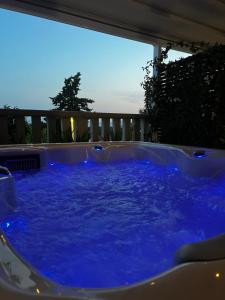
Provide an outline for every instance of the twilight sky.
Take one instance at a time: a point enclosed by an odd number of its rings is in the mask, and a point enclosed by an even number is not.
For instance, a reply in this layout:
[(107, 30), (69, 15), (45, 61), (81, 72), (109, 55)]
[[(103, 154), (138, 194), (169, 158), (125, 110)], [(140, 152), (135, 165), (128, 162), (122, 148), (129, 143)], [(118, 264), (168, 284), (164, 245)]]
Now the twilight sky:
[[(143, 107), (144, 92), (140, 84), (145, 76), (142, 68), (153, 55), (153, 49), (151, 45), (120, 38), (105, 34), (23, 14), (0, 9), (0, 34), (1, 38), (0, 55), (0, 107), (6, 104), (20, 108), (33, 109), (53, 109), (49, 96), (55, 96), (61, 89), (65, 78), (75, 74), (81, 71), (81, 90), (78, 96), (92, 98), (96, 102), (91, 106), (97, 112), (117, 112), (138, 113), (139, 109)], [(172, 50), (169, 58), (173, 60), (186, 55)]]

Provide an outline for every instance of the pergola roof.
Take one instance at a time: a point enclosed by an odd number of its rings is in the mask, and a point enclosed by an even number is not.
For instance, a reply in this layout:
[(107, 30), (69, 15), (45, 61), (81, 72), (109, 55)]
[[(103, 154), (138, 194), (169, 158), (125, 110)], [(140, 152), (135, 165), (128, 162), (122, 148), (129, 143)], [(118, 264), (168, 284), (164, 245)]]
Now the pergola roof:
[(188, 43), (197, 42), (204, 42), (212, 44), (217, 42), (225, 44), (225, 0), (0, 0), (1, 7), (18, 11), (86, 28), (122, 37), (144, 42), (155, 45), (165, 46), (170, 42), (178, 42), (183, 41)]

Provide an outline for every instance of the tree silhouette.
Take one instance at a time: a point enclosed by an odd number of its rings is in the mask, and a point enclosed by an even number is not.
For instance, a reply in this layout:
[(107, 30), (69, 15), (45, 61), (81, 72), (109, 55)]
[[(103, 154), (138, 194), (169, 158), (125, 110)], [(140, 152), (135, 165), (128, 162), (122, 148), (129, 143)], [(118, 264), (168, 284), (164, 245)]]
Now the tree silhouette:
[(81, 73), (79, 72), (74, 76), (72, 76), (64, 80), (64, 85), (61, 92), (57, 95), (54, 97), (50, 97), (54, 106), (56, 106), (56, 110), (69, 111), (91, 111), (93, 110), (88, 107), (88, 104), (93, 104), (94, 100), (86, 98), (81, 98), (77, 97), (77, 95), (80, 90), (79, 86), (80, 88)]

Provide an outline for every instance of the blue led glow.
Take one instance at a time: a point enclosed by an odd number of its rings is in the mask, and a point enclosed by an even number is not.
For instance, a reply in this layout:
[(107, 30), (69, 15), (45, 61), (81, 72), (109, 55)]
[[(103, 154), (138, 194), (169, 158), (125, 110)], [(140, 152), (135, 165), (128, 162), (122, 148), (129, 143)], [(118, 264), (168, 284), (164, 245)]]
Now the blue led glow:
[(176, 164), (169, 164), (168, 166), (168, 170), (173, 173), (176, 172), (180, 171), (179, 170), (179, 169)]
[[(67, 286), (103, 288), (135, 283), (165, 271), (173, 265), (173, 258), (177, 249), (184, 244), (197, 242), (221, 233), (225, 231), (224, 210), (225, 184), (225, 180), (219, 179), (193, 177), (183, 173), (176, 163), (161, 165), (149, 159), (99, 163), (93, 158), (102, 156), (92, 148), (92, 156), (88, 157), (79, 164), (65, 164), (55, 163), (55, 167), (43, 168), (33, 176), (28, 172), (24, 178), (24, 171), (15, 175), (15, 180), (18, 199), (16, 211), (5, 219), (1, 225), (5, 235), (18, 253), (22, 253), (24, 258), (30, 261), (42, 274), (59, 283)], [(130, 273), (130, 266), (135, 262), (135, 270)], [(43, 254), (43, 245), (47, 245), (51, 240), (51, 247), (46, 247)], [(138, 254), (142, 259), (136, 259)], [(193, 155), (194, 162), (198, 163)]]
[(103, 147), (100, 145), (95, 145), (94, 148), (96, 152), (100, 152), (103, 151)]
[(6, 228), (9, 228), (10, 226), (10, 222), (6, 222)]
[(193, 152), (193, 156), (196, 158), (200, 159), (206, 157), (207, 155), (207, 153), (203, 150), (197, 150)]
[(6, 233), (13, 232), (14, 230), (22, 232), (26, 230), (27, 228), (27, 222), (25, 218), (23, 216), (19, 215), (17, 216), (11, 216), (5, 220), (0, 224), (2, 228)]
[(203, 158), (207, 155), (195, 155), (196, 158)]
[(10, 224), (12, 223), (8, 221), (4, 221), (3, 223), (2, 221), (1, 227), (6, 230), (10, 228), (12, 224)]

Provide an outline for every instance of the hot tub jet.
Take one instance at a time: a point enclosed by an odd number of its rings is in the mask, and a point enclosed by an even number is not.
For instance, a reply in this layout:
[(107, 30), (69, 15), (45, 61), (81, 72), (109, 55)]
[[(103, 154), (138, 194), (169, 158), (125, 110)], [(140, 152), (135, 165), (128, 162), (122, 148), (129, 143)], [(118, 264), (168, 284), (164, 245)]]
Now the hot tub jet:
[(196, 158), (203, 158), (207, 156), (206, 152), (204, 151), (206, 150), (197, 150), (193, 152), (193, 156)]
[(96, 145), (93, 147), (96, 152), (100, 152), (104, 150), (104, 148), (100, 145)]

